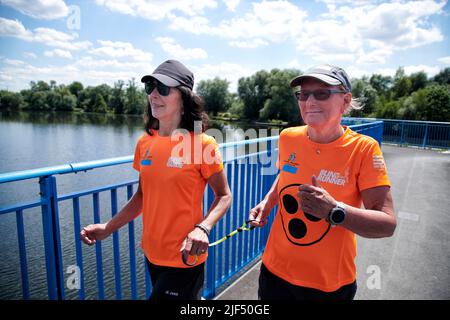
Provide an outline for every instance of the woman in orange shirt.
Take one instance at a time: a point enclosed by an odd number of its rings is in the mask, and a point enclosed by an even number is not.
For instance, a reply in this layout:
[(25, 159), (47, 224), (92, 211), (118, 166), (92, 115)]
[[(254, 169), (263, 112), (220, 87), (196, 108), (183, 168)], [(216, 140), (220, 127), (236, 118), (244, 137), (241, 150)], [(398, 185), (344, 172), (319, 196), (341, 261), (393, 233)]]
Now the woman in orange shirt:
[[(98, 240), (102, 240), (138, 216), (142, 213), (143, 224), (142, 245), (149, 269), (152, 283), (152, 293), (149, 299), (185, 299), (192, 300), (199, 299), (204, 280), (204, 264), (207, 254), (209, 232), (230, 206), (231, 196), (218, 146), (214, 139), (204, 133), (206, 123), (202, 100), (193, 92), (194, 78), (192, 72), (177, 60), (169, 60), (159, 65), (153, 73), (142, 78), (148, 97), (148, 104), (145, 127), (146, 132), (139, 140), (136, 147), (133, 167), (140, 173), (138, 190), (120, 212), (106, 223), (86, 226), (81, 232), (81, 240), (91, 246)], [(208, 182), (215, 194), (215, 198), (207, 215), (203, 217), (202, 203), (204, 190)]]
[(278, 205), (278, 209), (262, 259), (258, 293), (261, 299), (353, 299), (356, 292), (356, 270), (354, 261), (356, 254), (356, 234), (369, 238), (391, 237), (396, 227), (390, 184), (382, 153), (377, 142), (372, 138), (355, 132), (341, 124), (342, 115), (354, 106), (349, 78), (344, 70), (336, 66), (322, 65), (309, 70), (291, 81), (291, 87), (300, 87), (296, 94), (302, 118), (306, 125), (283, 130), (280, 135), (278, 166), (280, 172), (271, 189), (262, 201), (249, 212), (253, 226), (263, 227), (273, 206)]

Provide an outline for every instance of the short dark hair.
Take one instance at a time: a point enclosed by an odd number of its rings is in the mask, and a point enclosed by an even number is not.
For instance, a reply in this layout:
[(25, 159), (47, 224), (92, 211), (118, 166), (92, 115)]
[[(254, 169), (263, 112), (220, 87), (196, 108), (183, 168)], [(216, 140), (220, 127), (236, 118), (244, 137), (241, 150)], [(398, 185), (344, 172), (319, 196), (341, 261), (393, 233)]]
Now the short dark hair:
[[(190, 132), (194, 132), (194, 121), (201, 121), (202, 127), (202, 132), (206, 131), (208, 123), (208, 117), (204, 110), (204, 102), (202, 98), (193, 92), (190, 88), (184, 86), (180, 86), (176, 88), (180, 90), (184, 109), (179, 126), (179, 128), (184, 129)], [(159, 120), (152, 116), (150, 103), (147, 98), (147, 105), (145, 113), (144, 122), (144, 127), (146, 132), (150, 135), (152, 135), (151, 130), (159, 130)]]

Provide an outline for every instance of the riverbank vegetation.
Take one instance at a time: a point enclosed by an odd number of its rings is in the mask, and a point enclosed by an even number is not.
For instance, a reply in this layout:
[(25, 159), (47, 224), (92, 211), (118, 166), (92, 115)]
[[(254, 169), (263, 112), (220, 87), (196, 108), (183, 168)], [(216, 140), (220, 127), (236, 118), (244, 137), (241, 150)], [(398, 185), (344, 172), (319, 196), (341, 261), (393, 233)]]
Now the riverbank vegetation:
[[(359, 99), (364, 105), (363, 110), (353, 111), (349, 116), (413, 120), (438, 121), (450, 121), (450, 67), (443, 70), (429, 79), (424, 71), (406, 75), (403, 68), (399, 68), (393, 77), (376, 74), (352, 80), (353, 96)], [(300, 117), (293, 91), (289, 86), (290, 80), (302, 72), (294, 69), (274, 69), (270, 71), (261, 70), (250, 76), (239, 79), (236, 93), (230, 93), (228, 80), (217, 78), (199, 81), (195, 91), (204, 98), (206, 110), (211, 117), (230, 121), (243, 120), (270, 123), (296, 123)], [(88, 112), (111, 114), (143, 114), (147, 103), (146, 95), (141, 84), (132, 79), (127, 82), (120, 80), (114, 83), (112, 87), (106, 84), (95, 86), (85, 86), (79, 82), (74, 82), (68, 85), (58, 84), (54, 81), (47, 83), (43, 81), (30, 81), (30, 88), (17, 92), (0, 90), (0, 111), (65, 111)]]

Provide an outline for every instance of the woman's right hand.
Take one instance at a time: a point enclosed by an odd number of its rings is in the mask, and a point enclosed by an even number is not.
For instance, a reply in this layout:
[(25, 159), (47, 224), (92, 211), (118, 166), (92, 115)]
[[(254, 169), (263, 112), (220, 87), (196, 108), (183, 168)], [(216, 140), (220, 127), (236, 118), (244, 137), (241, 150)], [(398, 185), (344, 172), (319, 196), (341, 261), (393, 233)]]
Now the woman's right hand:
[(250, 222), (251, 225), (257, 227), (262, 227), (266, 225), (267, 223), (267, 217), (270, 213), (271, 209), (272, 208), (268, 205), (266, 200), (263, 200), (256, 206), (250, 210), (249, 218)]
[(102, 224), (92, 224), (85, 227), (81, 230), (80, 234), (80, 238), (84, 243), (88, 245), (92, 245), (96, 243), (97, 240), (102, 240), (108, 237), (110, 234), (106, 227), (106, 223)]

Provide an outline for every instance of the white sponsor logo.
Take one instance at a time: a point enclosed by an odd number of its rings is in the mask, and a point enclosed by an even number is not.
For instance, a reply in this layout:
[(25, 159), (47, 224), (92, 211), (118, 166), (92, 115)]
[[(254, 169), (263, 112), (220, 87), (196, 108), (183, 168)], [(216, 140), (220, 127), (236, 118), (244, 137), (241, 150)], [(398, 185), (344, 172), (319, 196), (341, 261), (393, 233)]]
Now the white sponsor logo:
[(347, 181), (348, 180), (346, 176), (342, 176), (340, 173), (326, 170), (322, 169), (318, 177), (318, 181), (326, 183), (329, 183), (337, 185), (344, 186), (344, 185)]
[(174, 296), (178, 296), (180, 294), (178, 292), (174, 292), (167, 290), (165, 292), (166, 295)]
[(376, 169), (385, 169), (385, 164), (383, 156), (379, 155), (374, 155), (373, 158), (373, 167)]
[(177, 157), (170, 157), (167, 162), (167, 167), (182, 168), (183, 166), (183, 162), (181, 158)]

